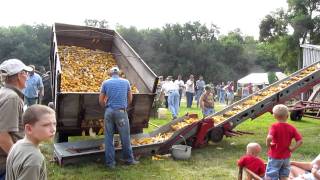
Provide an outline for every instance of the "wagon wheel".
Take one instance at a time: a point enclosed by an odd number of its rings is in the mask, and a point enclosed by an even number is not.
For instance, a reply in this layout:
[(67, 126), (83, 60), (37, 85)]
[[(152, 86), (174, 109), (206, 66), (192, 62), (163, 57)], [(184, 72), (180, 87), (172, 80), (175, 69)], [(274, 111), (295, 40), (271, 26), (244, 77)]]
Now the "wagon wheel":
[(222, 128), (218, 127), (220, 128), (214, 128), (214, 129), (210, 131), (210, 137), (211, 141), (216, 142), (216, 143), (221, 141), (223, 138), (224, 133)]
[(302, 118), (303, 114), (303, 110), (294, 110), (296, 111), (292, 111), (290, 114), (290, 119), (293, 121), (300, 121)]

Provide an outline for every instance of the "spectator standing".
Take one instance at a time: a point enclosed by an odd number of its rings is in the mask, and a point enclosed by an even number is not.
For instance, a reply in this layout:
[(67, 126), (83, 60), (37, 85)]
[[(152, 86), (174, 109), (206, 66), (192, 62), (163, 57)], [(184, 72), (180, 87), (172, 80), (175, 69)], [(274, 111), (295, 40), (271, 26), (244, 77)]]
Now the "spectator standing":
[(218, 84), (216, 86), (216, 95), (217, 99), (216, 100), (220, 102), (220, 94), (221, 86), (222, 85)]
[[(291, 153), (295, 151), (299, 147), (301, 146), (302, 142), (302, 137), (295, 127), (287, 123), (287, 120), (289, 112), (288, 108), (284, 104), (279, 104), (274, 106), (272, 111), (273, 115), (277, 122), (271, 125), (268, 135), (266, 139), (266, 144), (268, 148), (268, 162), (266, 172), (266, 179), (276, 180), (281, 179), (288, 179), (290, 171), (290, 159)], [(295, 139), (296, 143), (291, 146), (292, 139)]]
[(168, 110), (168, 98), (169, 94), (167, 90), (168, 90), (168, 86), (167, 88), (169, 81), (169, 75), (163, 83), (161, 89), (161, 94), (164, 94), (165, 104), (165, 106)]
[(173, 119), (176, 119), (179, 113), (179, 98), (180, 100), (179, 93), (179, 86), (173, 82), (173, 80), (171, 76), (168, 76), (168, 81), (166, 86), (164, 90), (168, 92), (168, 106), (170, 111), (171, 111)]
[(33, 69), (28, 75), (28, 77), (26, 83), (26, 88), (23, 90), (24, 94), (24, 100), (26, 105), (29, 106), (30, 106), (37, 103), (37, 100), (39, 104), (41, 103), (40, 101), (44, 95), (44, 89), (43, 82), (41, 76), (37, 73), (35, 71), (35, 66), (33, 65), (28, 65)]
[(16, 141), (23, 138), (24, 134), (23, 126), (22, 122), (23, 104), (24, 106), (22, 89), (26, 88), (25, 87), (25, 83), (27, 78), (27, 73), (32, 71), (32, 68), (25, 65), (24, 63), (17, 59), (10, 59), (3, 62), (0, 66), (1, 74), (4, 78), (5, 83), (4, 87), (0, 89), (0, 112), (1, 116), (0, 125), (0, 180), (4, 179), (5, 175), (6, 163), (6, 159), (10, 149)]
[(130, 86), (129, 81), (125, 79), (119, 77), (119, 67), (113, 67), (110, 71), (111, 79), (106, 80), (102, 83), (101, 90), (99, 98), (99, 102), (101, 106), (105, 108), (104, 120), (105, 122), (105, 154), (106, 166), (111, 169), (115, 168), (116, 163), (115, 159), (114, 136), (115, 129), (116, 127), (120, 135), (121, 142), (122, 148), (122, 158), (125, 162), (125, 164), (130, 165), (138, 164), (139, 162), (134, 160), (133, 153), (131, 145), (130, 136), (130, 128), (127, 110), (128, 105), (130, 105), (132, 101), (132, 94)]
[(178, 85), (179, 89), (179, 97), (180, 95), (179, 100), (179, 106), (180, 106), (182, 95), (183, 97), (183, 91), (185, 87), (184, 81), (182, 80), (182, 76), (180, 75), (179, 74), (177, 79), (176, 79), (174, 83), (177, 85)]
[(226, 95), (227, 93), (226, 103), (227, 105), (231, 105), (233, 103), (234, 97), (234, 89), (233, 82), (231, 81), (229, 81), (227, 86), (226, 87)]
[(212, 91), (212, 89), (210, 85), (206, 85), (205, 88), (205, 92), (201, 95), (200, 100), (200, 106), (202, 110), (203, 116), (204, 117), (208, 116), (209, 115), (214, 113), (215, 112), (214, 107), (214, 95)]
[(47, 174), (45, 162), (45, 159), (39, 148), (39, 144), (43, 141), (50, 140), (54, 137), (56, 130), (56, 123), (55, 112), (50, 108), (46, 106), (40, 105), (33, 105), (28, 108), (23, 115), (23, 120), (25, 135), (25, 137), (14, 144), (10, 151), (8, 155), (6, 166), (6, 180), (14, 180), (21, 179), (32, 180), (47, 180)]
[(224, 87), (225, 87), (225, 83), (223, 82), (222, 81), (220, 88), (219, 102), (221, 103), (225, 103), (225, 99), (226, 91)]
[(196, 82), (196, 93), (195, 98), (197, 102), (197, 107), (199, 107), (199, 103), (200, 97), (203, 93), (204, 92), (205, 82), (203, 79), (203, 77), (204, 76), (200, 75), (198, 80)]
[(250, 95), (249, 90), (249, 84), (247, 84), (243, 87), (242, 88), (242, 98), (245, 98)]
[(191, 74), (189, 77), (189, 78), (186, 83), (186, 92), (187, 104), (187, 108), (191, 108), (192, 104), (193, 98), (195, 91), (194, 76)]

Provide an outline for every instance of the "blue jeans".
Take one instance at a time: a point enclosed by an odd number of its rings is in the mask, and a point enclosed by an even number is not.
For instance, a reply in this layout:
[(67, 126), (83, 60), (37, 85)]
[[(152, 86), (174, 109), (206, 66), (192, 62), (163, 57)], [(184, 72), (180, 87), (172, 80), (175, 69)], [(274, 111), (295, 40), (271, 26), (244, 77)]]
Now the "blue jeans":
[(205, 107), (202, 109), (203, 117), (206, 117), (214, 113), (215, 112), (213, 108), (205, 108)]
[(281, 177), (289, 177), (290, 169), (290, 160), (289, 158), (285, 159), (276, 159), (268, 157), (268, 162), (266, 170), (266, 177), (272, 180), (278, 180), (280, 176)]
[(24, 99), (25, 104), (29, 107), (30, 106), (37, 103), (38, 98), (37, 97), (33, 98), (29, 98), (25, 96)]
[(130, 140), (130, 129), (128, 116), (126, 111), (120, 110), (114, 110), (110, 108), (106, 108), (105, 115), (104, 114), (105, 122), (105, 155), (106, 165), (110, 167), (116, 165), (115, 158), (114, 137), (114, 132), (116, 127), (118, 131), (120, 136), (122, 148), (122, 159), (126, 161), (128, 163), (130, 163), (134, 161), (133, 153)]
[(1, 173), (0, 171), (0, 180), (5, 180), (6, 174), (7, 173), (3, 172)]
[(195, 99), (197, 102), (197, 108), (199, 106), (199, 102), (200, 98), (204, 91), (202, 88), (201, 90), (197, 90), (196, 92)]
[(179, 99), (180, 99), (178, 90), (174, 90), (170, 92), (169, 91), (168, 102), (169, 109), (171, 112), (173, 117), (176, 118), (178, 116), (179, 112)]
[(193, 93), (191, 92), (186, 92), (187, 104), (187, 108), (191, 108), (193, 99)]
[(220, 90), (219, 102), (221, 103), (225, 103), (225, 90)]

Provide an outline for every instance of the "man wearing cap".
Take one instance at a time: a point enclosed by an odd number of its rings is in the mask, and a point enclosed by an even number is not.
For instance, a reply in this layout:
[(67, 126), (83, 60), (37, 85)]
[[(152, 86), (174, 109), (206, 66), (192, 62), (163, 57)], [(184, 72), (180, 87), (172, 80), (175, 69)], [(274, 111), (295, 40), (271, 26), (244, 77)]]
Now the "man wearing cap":
[(0, 180), (4, 179), (5, 175), (6, 159), (8, 153), (11, 147), (18, 139), (22, 139), (24, 134), (23, 131), (22, 117), (23, 109), (23, 94), (21, 91), (25, 88), (25, 84), (27, 77), (28, 72), (32, 71), (32, 68), (25, 65), (24, 63), (17, 59), (9, 59), (0, 64), (0, 68), (1, 74), (4, 78), (5, 83), (4, 87), (0, 89), (0, 112), (1, 116), (0, 123)]
[[(25, 103), (28, 107), (34, 104), (36, 104), (38, 99), (40, 100), (44, 95), (44, 88), (41, 76), (35, 72), (35, 66), (33, 65), (28, 65), (33, 69), (29, 74), (26, 83), (26, 88), (23, 90), (24, 94), (24, 99)], [(39, 102), (38, 102), (39, 104), (41, 103)]]
[(114, 168), (116, 164), (115, 159), (115, 151), (113, 141), (114, 133), (116, 127), (120, 135), (122, 147), (122, 160), (128, 165), (132, 165), (140, 163), (134, 160), (131, 144), (130, 137), (130, 130), (129, 121), (126, 109), (131, 104), (132, 100), (132, 94), (130, 86), (129, 81), (125, 79), (119, 77), (119, 67), (113, 67), (110, 71), (111, 78), (103, 82), (101, 88), (99, 99), (100, 105), (105, 108), (105, 112), (104, 116), (105, 122), (105, 158), (106, 164), (108, 168)]

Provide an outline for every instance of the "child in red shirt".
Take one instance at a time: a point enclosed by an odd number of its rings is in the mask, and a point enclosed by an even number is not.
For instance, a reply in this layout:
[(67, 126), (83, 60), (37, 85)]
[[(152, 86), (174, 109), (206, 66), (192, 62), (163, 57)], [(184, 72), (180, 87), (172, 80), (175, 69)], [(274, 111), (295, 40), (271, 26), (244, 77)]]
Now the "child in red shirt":
[[(249, 143), (247, 146), (247, 148), (246, 155), (242, 156), (238, 162), (238, 166), (240, 167), (244, 167), (250, 170), (261, 177), (264, 177), (265, 173), (265, 165), (262, 159), (261, 160), (258, 156), (261, 151), (261, 146), (257, 143)], [(250, 180), (253, 178), (248, 174), (247, 175), (247, 179)]]
[[(277, 122), (271, 125), (268, 135), (266, 139), (266, 144), (268, 148), (268, 162), (266, 172), (266, 179), (277, 180), (279, 179), (284, 180), (288, 179), (290, 171), (290, 161), (291, 153), (295, 151), (302, 143), (302, 137), (295, 127), (287, 123), (287, 120), (289, 112), (287, 106), (280, 104), (273, 107), (273, 115), (277, 121)], [(295, 139), (296, 142), (295, 145), (291, 146), (292, 139)]]

